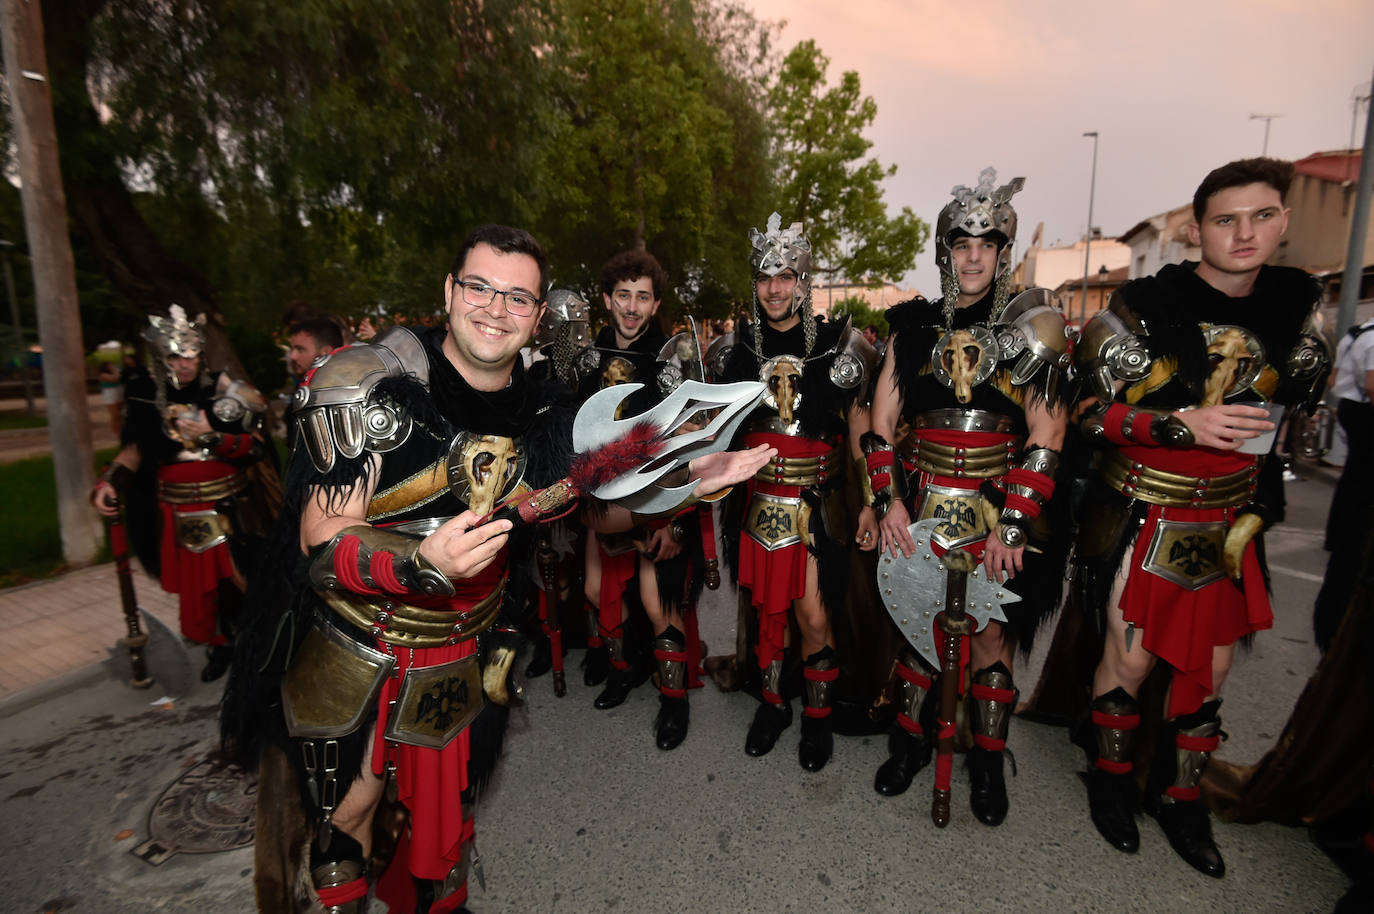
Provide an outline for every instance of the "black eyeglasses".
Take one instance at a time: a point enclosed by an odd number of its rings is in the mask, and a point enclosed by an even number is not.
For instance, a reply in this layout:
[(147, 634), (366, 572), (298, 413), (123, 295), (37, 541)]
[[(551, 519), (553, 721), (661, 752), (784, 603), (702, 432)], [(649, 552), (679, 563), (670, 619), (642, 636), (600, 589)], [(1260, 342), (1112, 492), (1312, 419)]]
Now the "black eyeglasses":
[(472, 307), (485, 308), (489, 306), (498, 294), (503, 296), (506, 309), (513, 315), (522, 317), (531, 316), (543, 301), (526, 290), (515, 289), (511, 290), (499, 290), (485, 282), (473, 281), (455, 280), (456, 285), (461, 286), (463, 301)]

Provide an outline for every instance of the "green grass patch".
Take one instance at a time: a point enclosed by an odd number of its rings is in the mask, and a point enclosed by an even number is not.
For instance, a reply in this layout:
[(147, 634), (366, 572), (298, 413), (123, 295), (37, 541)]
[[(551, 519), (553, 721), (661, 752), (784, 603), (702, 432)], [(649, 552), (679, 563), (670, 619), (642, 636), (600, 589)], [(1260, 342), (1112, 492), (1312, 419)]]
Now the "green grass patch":
[(48, 423), (45, 415), (39, 414), (31, 415), (21, 412), (2, 412), (0, 416), (0, 431), (17, 429), (38, 428), (46, 427)]
[[(8, 587), (56, 574), (66, 569), (62, 554), (53, 465), (50, 455), (0, 465), (0, 491), (6, 494), (0, 501), (0, 555), (4, 559), (0, 570), (0, 587)], [(101, 467), (112, 459), (118, 449), (111, 448), (96, 452), (96, 466)], [(106, 544), (97, 561), (109, 561), (110, 555)]]

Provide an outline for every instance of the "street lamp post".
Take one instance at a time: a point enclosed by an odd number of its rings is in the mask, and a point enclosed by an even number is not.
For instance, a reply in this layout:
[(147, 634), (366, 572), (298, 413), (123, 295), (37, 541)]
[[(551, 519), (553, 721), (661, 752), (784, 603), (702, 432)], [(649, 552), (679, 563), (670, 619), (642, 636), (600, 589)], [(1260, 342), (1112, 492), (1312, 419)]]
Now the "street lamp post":
[(1270, 127), (1272, 120), (1284, 115), (1281, 114), (1259, 114), (1253, 113), (1249, 116), (1251, 120), (1265, 120), (1265, 129), (1262, 150), (1262, 156), (1267, 156), (1267, 146), (1269, 137)]
[(1092, 137), (1094, 142), (1090, 186), (1087, 228), (1085, 238), (1085, 257), (1079, 327), (1081, 331), (1086, 321), (1086, 307), (1088, 284), (1089, 263), (1093, 216), (1093, 207), (1095, 192), (1095, 179), (1098, 145), (1098, 132), (1092, 131), (1081, 134), (1085, 137)]

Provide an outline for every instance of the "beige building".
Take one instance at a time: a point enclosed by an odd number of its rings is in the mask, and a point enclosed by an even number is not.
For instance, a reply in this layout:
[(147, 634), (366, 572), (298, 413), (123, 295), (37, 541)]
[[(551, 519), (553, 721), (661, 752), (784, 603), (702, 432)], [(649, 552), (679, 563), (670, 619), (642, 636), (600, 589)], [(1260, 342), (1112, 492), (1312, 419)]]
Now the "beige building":
[(1189, 242), (1187, 227), (1192, 221), (1191, 202), (1162, 213), (1156, 214), (1138, 223), (1120, 237), (1121, 242), (1127, 245), (1130, 251), (1129, 278), (1133, 279), (1153, 275), (1164, 265), (1199, 259), (1201, 250)]
[(1115, 238), (1102, 236), (1095, 232), (1088, 250), (1087, 240), (1080, 240), (1070, 245), (1055, 245), (1047, 247), (1042, 245), (1043, 222), (1033, 232), (1030, 244), (1013, 275), (1013, 285), (1017, 288), (1041, 287), (1055, 289), (1065, 282), (1082, 281), (1086, 254), (1089, 258), (1088, 273), (1095, 277), (1104, 265), (1109, 272), (1128, 266), (1131, 250)]
[[(1315, 153), (1294, 163), (1297, 171), (1285, 202), (1291, 210), (1288, 230), (1273, 263), (1299, 267), (1319, 275), (1343, 270), (1353, 214), (1356, 187), (1361, 161), (1359, 149)], [(1371, 214), (1361, 266), (1374, 265), (1374, 213)]]
[(1111, 295), (1128, 280), (1128, 266), (1122, 266), (1111, 271), (1100, 267), (1098, 272), (1090, 276), (1086, 284), (1086, 301), (1083, 277), (1066, 280), (1053, 290), (1056, 305), (1069, 323), (1075, 327), (1080, 327), (1106, 305)]
[(846, 282), (842, 280), (827, 284), (819, 280), (813, 285), (812, 294), (813, 311), (818, 314), (828, 314), (834, 305), (847, 298), (860, 298), (872, 309), (883, 311), (899, 303), (910, 299), (920, 294), (917, 289), (903, 289), (890, 282), (874, 285), (863, 285)]

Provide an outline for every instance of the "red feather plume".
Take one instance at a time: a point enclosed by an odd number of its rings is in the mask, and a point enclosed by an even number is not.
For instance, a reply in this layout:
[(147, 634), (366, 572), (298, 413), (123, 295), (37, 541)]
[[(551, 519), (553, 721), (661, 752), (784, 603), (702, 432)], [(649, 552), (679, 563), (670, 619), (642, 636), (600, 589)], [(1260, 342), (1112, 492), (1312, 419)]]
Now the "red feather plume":
[(578, 455), (571, 466), (567, 479), (580, 494), (589, 495), (595, 489), (619, 476), (649, 464), (664, 450), (665, 444), (661, 431), (653, 422), (643, 421), (636, 424), (621, 438), (588, 453)]

